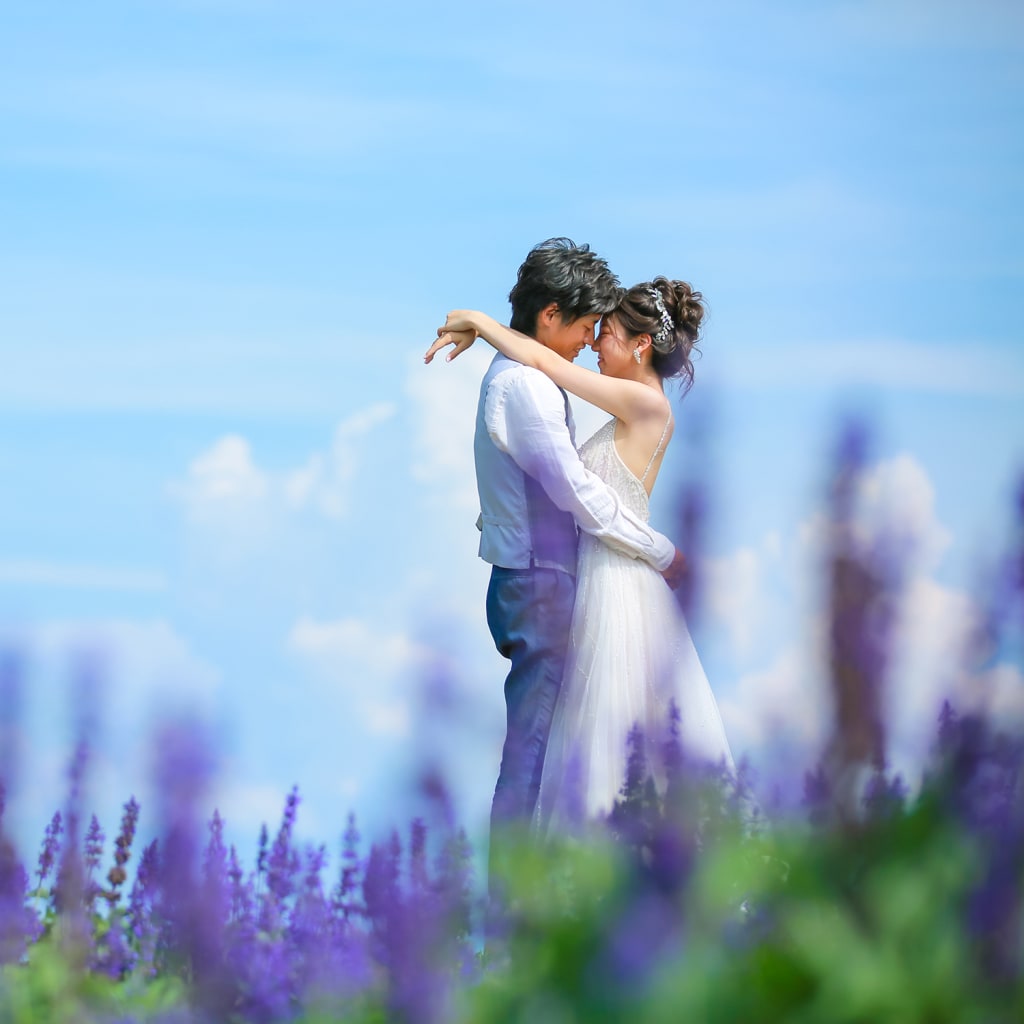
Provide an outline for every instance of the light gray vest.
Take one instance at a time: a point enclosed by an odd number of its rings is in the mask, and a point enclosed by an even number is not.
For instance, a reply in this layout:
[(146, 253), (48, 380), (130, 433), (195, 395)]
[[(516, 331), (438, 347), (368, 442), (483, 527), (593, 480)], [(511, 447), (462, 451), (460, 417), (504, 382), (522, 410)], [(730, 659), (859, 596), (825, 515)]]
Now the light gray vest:
[(517, 369), (520, 365), (498, 353), (495, 357), (482, 381), (477, 413), (474, 443), (476, 474), (481, 510), (478, 526), (481, 530), (479, 554), (485, 562), (508, 568), (527, 568), (533, 566), (558, 569), (575, 576), (577, 542), (577, 528), (572, 515), (557, 508), (537, 481), (523, 472), (513, 458), (495, 445), (486, 429), (485, 408), (488, 386), (500, 373)]

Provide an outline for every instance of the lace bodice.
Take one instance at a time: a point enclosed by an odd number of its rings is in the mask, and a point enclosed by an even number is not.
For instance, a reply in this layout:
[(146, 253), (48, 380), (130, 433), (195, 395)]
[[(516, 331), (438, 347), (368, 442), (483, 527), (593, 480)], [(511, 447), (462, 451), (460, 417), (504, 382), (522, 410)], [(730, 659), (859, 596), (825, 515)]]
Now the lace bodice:
[[(584, 465), (598, 476), (620, 496), (627, 508), (646, 522), (649, 518), (649, 499), (642, 479), (637, 477), (624, 463), (615, 446), (614, 434), (617, 420), (612, 418), (594, 433), (580, 448), (579, 452)], [(645, 479), (657, 455), (661, 452), (668, 427), (668, 421), (660, 442), (643, 474)]]

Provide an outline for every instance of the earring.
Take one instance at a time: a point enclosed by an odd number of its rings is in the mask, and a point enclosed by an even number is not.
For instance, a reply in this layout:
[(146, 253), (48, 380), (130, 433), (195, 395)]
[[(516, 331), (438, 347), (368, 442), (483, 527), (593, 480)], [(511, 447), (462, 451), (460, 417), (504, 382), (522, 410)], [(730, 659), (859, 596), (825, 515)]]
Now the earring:
[(633, 356), (637, 364), (641, 364), (641, 352), (639, 346), (635, 347), (633, 352)]

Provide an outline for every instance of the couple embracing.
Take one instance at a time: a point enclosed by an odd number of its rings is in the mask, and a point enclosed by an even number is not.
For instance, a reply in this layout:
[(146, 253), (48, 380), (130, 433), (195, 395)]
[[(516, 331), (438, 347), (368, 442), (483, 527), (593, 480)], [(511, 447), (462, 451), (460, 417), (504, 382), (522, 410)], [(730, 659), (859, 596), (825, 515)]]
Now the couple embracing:
[[(505, 684), (507, 730), (492, 807), (490, 868), (493, 879), (503, 872), (501, 830), (528, 824), (540, 835), (608, 814), (625, 780), (628, 733), (638, 725), (649, 738), (665, 736), (673, 704), (679, 713), (681, 741), (687, 753), (732, 767), (732, 759), (714, 697), (672, 593), (686, 571), (684, 554), (648, 524), (648, 501), (673, 433), (673, 417), (664, 382), (679, 377), (687, 390), (694, 379), (691, 356), (704, 312), (701, 295), (684, 282), (661, 277), (623, 290), (604, 260), (585, 246), (560, 237), (536, 245), (522, 265), (510, 297), (512, 315), (509, 328), (478, 311), (451, 311), (424, 360), (451, 345), (451, 360), (481, 336), (497, 350), (481, 385), (474, 444), (480, 512), (480, 556), (493, 566), (486, 600), (487, 622), (498, 651), (512, 663)], [(606, 411), (612, 418), (577, 450), (567, 391)], [(573, 364), (587, 345), (597, 353), (599, 373)]]

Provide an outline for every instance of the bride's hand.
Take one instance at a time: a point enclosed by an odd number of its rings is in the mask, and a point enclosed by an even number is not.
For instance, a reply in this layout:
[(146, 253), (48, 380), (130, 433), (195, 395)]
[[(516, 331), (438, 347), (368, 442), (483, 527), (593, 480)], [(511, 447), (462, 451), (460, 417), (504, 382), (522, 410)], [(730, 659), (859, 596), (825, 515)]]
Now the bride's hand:
[(453, 351), (446, 356), (446, 361), (451, 361), (472, 345), (478, 335), (472, 311), (455, 310), (448, 314), (445, 325), (437, 329), (437, 339), (425, 353), (424, 362), (429, 364), (436, 353), (449, 345), (454, 346)]
[(437, 353), (449, 345), (455, 346), (447, 356), (445, 361), (450, 361), (472, 345), (476, 337), (476, 332), (471, 330), (459, 331), (452, 331), (445, 328), (438, 328), (438, 339), (430, 346), (424, 357), (424, 362), (429, 364)]

